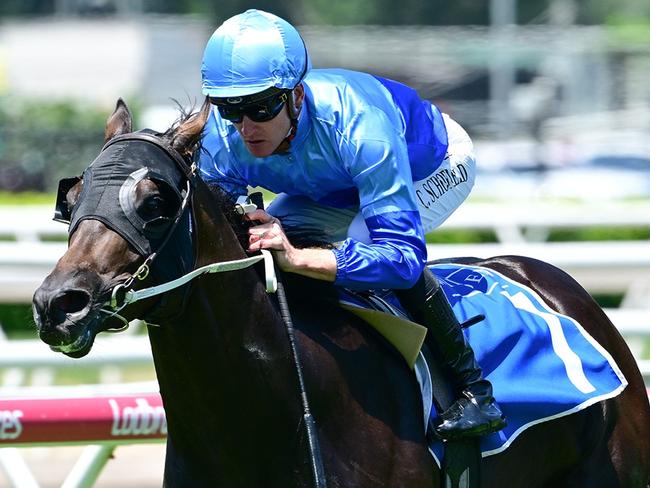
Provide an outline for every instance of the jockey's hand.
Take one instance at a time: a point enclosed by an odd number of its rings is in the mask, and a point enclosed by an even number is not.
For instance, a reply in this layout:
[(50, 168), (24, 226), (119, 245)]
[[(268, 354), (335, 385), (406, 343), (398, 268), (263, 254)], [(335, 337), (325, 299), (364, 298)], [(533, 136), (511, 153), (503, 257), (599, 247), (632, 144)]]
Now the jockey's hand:
[(280, 221), (263, 210), (259, 209), (245, 215), (246, 220), (260, 223), (249, 228), (248, 232), (249, 236), (249, 252), (254, 252), (264, 249), (273, 250), (276, 262), (280, 268), (285, 271), (291, 271), (293, 267), (292, 262), (296, 249), (292, 246), (282, 228)]
[(259, 209), (247, 214), (245, 218), (253, 223), (258, 222), (260, 223), (249, 228), (249, 251), (254, 252), (264, 249), (272, 250), (276, 263), (283, 271), (296, 273), (313, 278), (333, 282), (336, 276), (337, 268), (336, 258), (330, 249), (313, 249), (295, 248), (289, 241), (279, 220), (263, 210)]

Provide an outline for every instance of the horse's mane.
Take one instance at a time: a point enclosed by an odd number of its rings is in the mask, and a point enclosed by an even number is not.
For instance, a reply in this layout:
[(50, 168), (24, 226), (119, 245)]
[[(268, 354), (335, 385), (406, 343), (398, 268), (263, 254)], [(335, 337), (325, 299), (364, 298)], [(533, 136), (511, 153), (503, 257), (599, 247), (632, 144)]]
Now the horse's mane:
[(178, 117), (165, 132), (157, 134), (164, 140), (176, 147), (183, 147), (185, 151), (184, 156), (193, 155), (201, 148), (202, 129), (210, 106), (206, 98), (200, 110), (196, 112), (196, 102), (192, 103), (186, 110), (177, 99), (172, 99), (178, 109), (179, 113)]
[(245, 250), (248, 246), (248, 229), (251, 225), (249, 221), (244, 220), (242, 216), (235, 211), (235, 201), (216, 183), (210, 182), (206, 183), (214, 202), (216, 210), (221, 212), (226, 218), (236, 235), (241, 245)]
[(168, 129), (163, 132), (157, 134), (162, 138), (168, 140), (172, 138), (174, 131), (181, 125), (189, 120), (196, 112), (196, 103), (192, 103), (187, 109), (176, 99), (172, 99), (172, 101), (176, 106), (178, 110), (179, 114), (177, 118), (173, 122)]
[[(217, 184), (210, 181), (207, 185), (218, 209), (222, 212), (229, 222), (239, 240), (242, 247), (247, 248), (248, 238), (247, 232), (252, 223), (242, 218), (242, 216), (235, 211), (235, 201)], [(325, 233), (317, 229), (308, 229), (298, 226), (289, 226), (283, 223), (283, 230), (293, 245), (298, 248), (313, 248), (330, 249), (334, 246), (329, 241)]]

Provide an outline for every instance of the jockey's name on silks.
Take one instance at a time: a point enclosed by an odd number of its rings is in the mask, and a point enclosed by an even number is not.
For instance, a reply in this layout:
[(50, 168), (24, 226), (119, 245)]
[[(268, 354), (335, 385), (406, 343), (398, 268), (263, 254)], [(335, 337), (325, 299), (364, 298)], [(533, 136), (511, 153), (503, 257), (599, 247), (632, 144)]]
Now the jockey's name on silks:
[(450, 169), (444, 168), (437, 171), (431, 175), (422, 183), (421, 188), (416, 189), (416, 195), (421, 204), (426, 208), (430, 208), (432, 204), (451, 189), (468, 180), (468, 172), (465, 166), (460, 162), (455, 169)]

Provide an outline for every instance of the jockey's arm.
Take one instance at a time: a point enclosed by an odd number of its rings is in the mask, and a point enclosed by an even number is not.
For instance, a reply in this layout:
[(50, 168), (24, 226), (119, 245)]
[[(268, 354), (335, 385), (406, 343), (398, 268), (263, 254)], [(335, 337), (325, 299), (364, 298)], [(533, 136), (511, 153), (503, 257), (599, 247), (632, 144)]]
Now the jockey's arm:
[(341, 155), (358, 191), (361, 214), (368, 230), (368, 238), (359, 240), (351, 236), (333, 249), (337, 264), (336, 284), (349, 288), (361, 290), (376, 289), (402, 289), (412, 287), (421, 275), (426, 259), (426, 247), (412, 180), (407, 147), (401, 133), (382, 111), (368, 111), (359, 115), (347, 134), (347, 138), (340, 141)]
[(261, 222), (249, 229), (249, 251), (254, 252), (264, 249), (273, 250), (277, 264), (283, 270), (357, 289), (392, 288), (409, 288), (420, 275), (426, 255), (426, 250), (418, 221), (414, 221), (412, 213), (396, 212), (370, 218), (366, 220), (372, 239), (370, 243), (360, 242), (350, 238), (333, 249), (295, 248), (287, 238), (278, 219), (260, 209), (246, 215), (249, 220)]
[(335, 281), (337, 270), (337, 263), (333, 252), (328, 249), (307, 248), (301, 249), (293, 248), (291, 252), (285, 252), (283, 256), (277, 257), (281, 262), (282, 269), (309, 277), (331, 282)]

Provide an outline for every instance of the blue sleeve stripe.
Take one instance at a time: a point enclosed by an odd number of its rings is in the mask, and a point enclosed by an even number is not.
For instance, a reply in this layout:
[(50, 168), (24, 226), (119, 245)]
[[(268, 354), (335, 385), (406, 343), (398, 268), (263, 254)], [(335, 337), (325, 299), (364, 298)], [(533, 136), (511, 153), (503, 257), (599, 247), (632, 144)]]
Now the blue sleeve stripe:
[(388, 214), (374, 216), (366, 219), (372, 241), (369, 245), (349, 238), (339, 247), (334, 250), (337, 263), (337, 273), (335, 283), (352, 289), (396, 289), (411, 288), (421, 275), (426, 259), (426, 248), (418, 212), (395, 212)]

